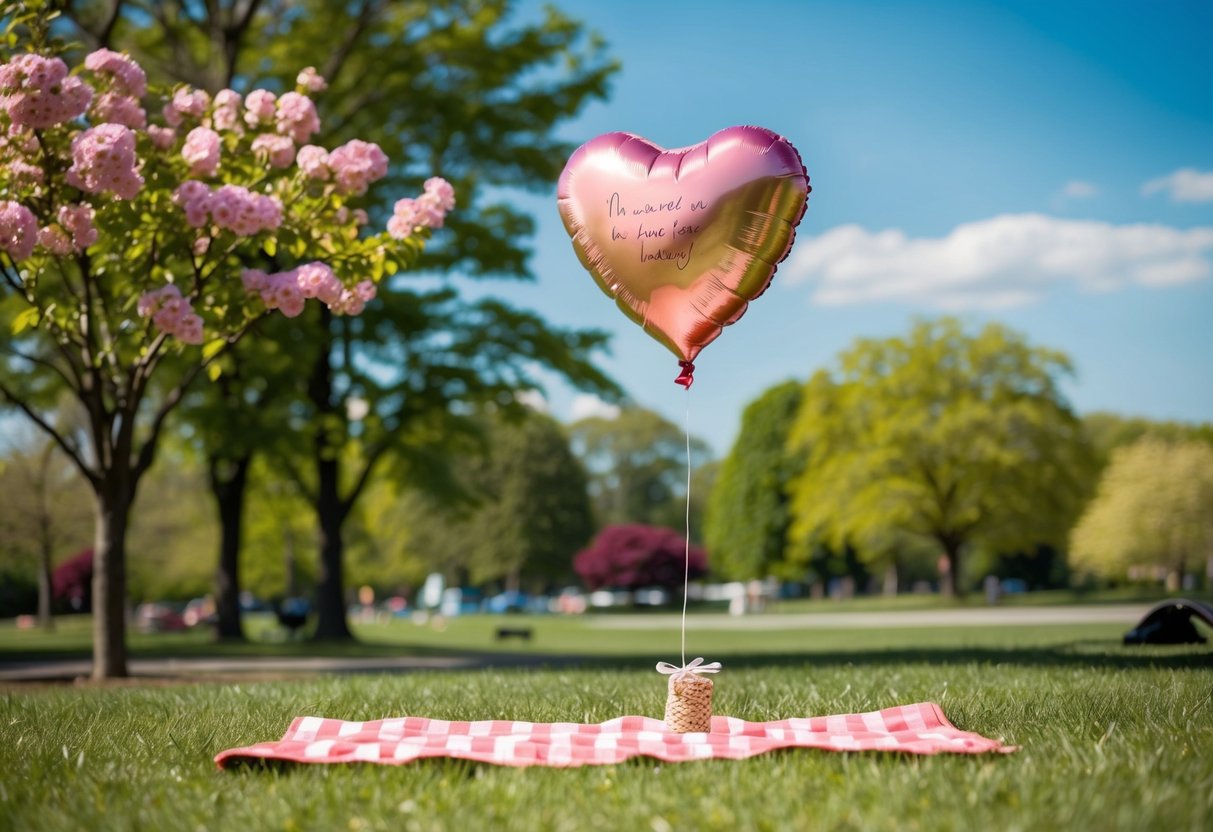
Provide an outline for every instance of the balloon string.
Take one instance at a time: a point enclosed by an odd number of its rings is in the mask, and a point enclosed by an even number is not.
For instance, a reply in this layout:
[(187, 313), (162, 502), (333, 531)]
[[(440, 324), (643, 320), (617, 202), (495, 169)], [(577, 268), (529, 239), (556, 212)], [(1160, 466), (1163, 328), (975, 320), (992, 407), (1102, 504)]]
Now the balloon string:
[(691, 506), (691, 450), (690, 427), (690, 383), (685, 388), (687, 392), (685, 422), (686, 454), (686, 470), (687, 474), (686, 485), (685, 539), (684, 562), (684, 575), (683, 600), (681, 620), (681, 651), (682, 667), (686, 666), (686, 618), (689, 583), (690, 520)]

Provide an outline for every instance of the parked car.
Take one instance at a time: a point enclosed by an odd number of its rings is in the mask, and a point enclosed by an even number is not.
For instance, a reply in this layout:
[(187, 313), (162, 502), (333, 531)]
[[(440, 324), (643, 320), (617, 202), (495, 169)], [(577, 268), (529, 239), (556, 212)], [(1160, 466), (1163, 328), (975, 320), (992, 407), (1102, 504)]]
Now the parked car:
[(185, 625), (192, 628), (200, 626), (213, 625), (217, 620), (217, 613), (214, 600), (209, 596), (196, 598), (188, 602), (182, 615)]
[(526, 594), (515, 590), (510, 590), (491, 597), (486, 603), (486, 610), (491, 613), (516, 613), (525, 611), (528, 606), (528, 598)]
[(136, 628), (141, 632), (150, 633), (180, 631), (188, 629), (183, 616), (175, 606), (166, 602), (145, 602), (136, 608), (134, 617)]

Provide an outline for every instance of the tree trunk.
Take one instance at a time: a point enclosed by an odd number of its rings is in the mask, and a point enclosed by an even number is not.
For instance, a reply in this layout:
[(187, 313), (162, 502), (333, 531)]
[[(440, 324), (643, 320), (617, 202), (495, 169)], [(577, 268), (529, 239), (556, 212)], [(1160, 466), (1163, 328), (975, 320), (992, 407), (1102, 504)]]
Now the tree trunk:
[(100, 680), (127, 676), (126, 621), (126, 570), (125, 545), (132, 494), (123, 471), (110, 471), (108, 479), (101, 483), (95, 494), (96, 515), (92, 589), (93, 611), (93, 658), (92, 679)]
[(48, 541), (44, 541), (40, 554), (40, 558), (38, 578), (38, 627), (45, 631), (54, 631), (54, 620), (52, 614), (52, 557), (51, 548)]
[(241, 547), (243, 515), (247, 490), (248, 473), (251, 466), (252, 454), (246, 454), (234, 460), (224, 460), (212, 457), (209, 461), (210, 486), (215, 499), (220, 521), (220, 543), (219, 562), (215, 577), (215, 589), (218, 639), (244, 641), (240, 603), (239, 559)]
[(313, 636), (315, 640), (352, 640), (353, 636), (348, 626), (343, 576), (343, 544), (341, 533), (346, 511), (340, 496), (340, 447), (333, 435), (333, 423), (343, 418), (334, 399), (332, 358), (331, 311), (321, 309), (321, 344), (309, 383), (308, 394), (316, 410), (316, 430), (313, 447), (317, 478), (315, 503), (320, 539), (320, 564), (316, 597), (317, 625)]
[(898, 593), (899, 582), (898, 575), (898, 568), (895, 560), (886, 566), (882, 587), (882, 595), (886, 597), (895, 597)]
[(960, 598), (964, 596), (963, 586), (960, 580), (960, 552), (962, 541), (956, 538), (947, 535), (939, 537), (939, 541), (944, 550), (944, 555), (947, 565), (946, 571), (942, 578), (942, 591), (945, 596), (951, 598)]
[[(320, 460), (318, 467), (321, 473), (318, 498), (316, 508), (320, 534), (320, 560), (319, 579), (316, 591), (317, 625), (314, 634), (314, 640), (352, 640), (353, 636), (348, 626), (343, 575), (343, 545), (341, 534), (344, 516), (337, 495), (336, 460)], [(331, 467), (332, 473), (326, 476), (324, 472)]]
[(52, 522), (49, 489), (49, 471), (55, 447), (49, 440), (41, 458), (37, 486), (38, 491), (39, 533), (38, 610), (37, 608), (38, 627), (45, 631), (51, 631), (55, 628), (52, 613), (52, 564), (55, 534)]

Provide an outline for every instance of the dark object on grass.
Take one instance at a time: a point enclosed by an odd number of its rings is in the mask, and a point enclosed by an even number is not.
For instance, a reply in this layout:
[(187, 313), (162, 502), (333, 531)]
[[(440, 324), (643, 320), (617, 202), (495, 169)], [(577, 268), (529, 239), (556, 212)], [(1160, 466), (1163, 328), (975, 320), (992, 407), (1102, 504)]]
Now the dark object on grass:
[(1183, 644), (1206, 643), (1206, 639), (1197, 631), (1192, 619), (1197, 618), (1213, 629), (1213, 608), (1202, 602), (1185, 599), (1174, 599), (1157, 604), (1136, 627), (1124, 636), (1124, 644)]
[(495, 635), (496, 640), (501, 641), (510, 638), (518, 638), (525, 641), (530, 641), (532, 637), (532, 632), (531, 628), (517, 628), (497, 627)]
[(311, 604), (307, 599), (295, 597), (284, 599), (275, 610), (276, 616), (281, 626), (287, 630), (292, 639), (306, 623), (311, 609)]

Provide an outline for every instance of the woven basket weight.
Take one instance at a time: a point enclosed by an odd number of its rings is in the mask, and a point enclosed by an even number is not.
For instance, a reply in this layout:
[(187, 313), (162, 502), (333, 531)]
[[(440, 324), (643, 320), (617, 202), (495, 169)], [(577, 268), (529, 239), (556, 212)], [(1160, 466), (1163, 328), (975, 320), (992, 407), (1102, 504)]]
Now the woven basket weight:
[(707, 732), (711, 730), (713, 681), (693, 674), (671, 676), (668, 685), (668, 693), (664, 721), (669, 730), (677, 733), (700, 732)]

